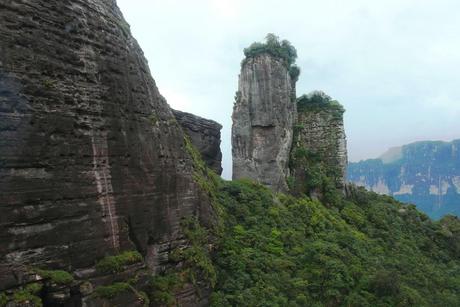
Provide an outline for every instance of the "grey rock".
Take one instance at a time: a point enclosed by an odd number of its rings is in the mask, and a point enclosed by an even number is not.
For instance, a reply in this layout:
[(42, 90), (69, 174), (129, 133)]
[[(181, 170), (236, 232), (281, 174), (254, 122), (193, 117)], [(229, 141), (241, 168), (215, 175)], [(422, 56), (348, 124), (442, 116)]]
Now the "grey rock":
[(252, 58), (246, 59), (242, 66), (237, 94), (232, 117), (233, 121), (232, 132), (233, 179), (248, 178), (266, 185), (275, 191), (287, 191), (286, 179), (289, 174), (288, 162), (293, 136), (293, 126), (296, 120), (296, 105), (293, 98), (294, 84), (289, 75), (288, 70), (282, 60), (268, 54), (261, 54)]
[(185, 134), (189, 136), (192, 143), (200, 153), (207, 166), (213, 170), (220, 176), (222, 172), (222, 153), (220, 148), (221, 138), (221, 133), (222, 125), (212, 120), (206, 119), (189, 113), (173, 110), (173, 114), (185, 133)]
[[(299, 98), (298, 111), (298, 118), (295, 129), (295, 135), (293, 145), (293, 159), (296, 154), (295, 151), (301, 149), (308, 155), (314, 158), (308, 162), (321, 165), (323, 171), (328, 177), (332, 179), (337, 189), (344, 190), (346, 181), (347, 157), (346, 136), (344, 126), (343, 116), (344, 110), (342, 106), (322, 92), (317, 91), (305, 96), (310, 103), (305, 104), (301, 104), (302, 97)], [(302, 187), (306, 179), (305, 169), (309, 170), (309, 165), (302, 165), (302, 163), (291, 163), (292, 167), (292, 175), (295, 180), (299, 184), (296, 188), (298, 192), (306, 192), (316, 197), (320, 197), (319, 191), (300, 191), (298, 187)], [(310, 100), (313, 95), (318, 95), (325, 102), (319, 103)]]
[[(41, 266), (72, 271), (93, 266), (97, 260), (108, 254), (115, 254), (122, 250), (137, 249), (143, 254), (152, 273), (169, 266), (169, 252), (184, 242), (180, 222), (183, 217), (196, 216), (206, 225), (212, 224), (212, 210), (208, 199), (193, 179), (193, 163), (184, 146), (184, 135), (165, 100), (160, 94), (150, 74), (147, 62), (114, 0), (99, 1), (89, 0), (61, 1), (7, 0), (0, 4), (0, 290), (17, 286), (22, 282), (17, 278), (26, 266)], [(187, 301), (194, 301), (195, 292), (190, 292)]]

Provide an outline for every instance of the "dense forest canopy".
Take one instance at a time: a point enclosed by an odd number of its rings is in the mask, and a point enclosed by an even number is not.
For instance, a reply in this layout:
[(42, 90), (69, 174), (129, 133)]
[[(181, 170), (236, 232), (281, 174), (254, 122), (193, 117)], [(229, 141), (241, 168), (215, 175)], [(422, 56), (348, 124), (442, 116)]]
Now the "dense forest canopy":
[(460, 220), (449, 215), (439, 222), (434, 222), (411, 206), (404, 205), (389, 197), (379, 195), (357, 188), (350, 198), (338, 198), (336, 203), (329, 205), (305, 197), (297, 198), (285, 195), (274, 195), (267, 189), (257, 184), (245, 181), (222, 183), (219, 190), (219, 198), (225, 213), (225, 229), (215, 260), (217, 272), (217, 284), (213, 299), (214, 306), (458, 306), (460, 302)]
[[(339, 191), (328, 191), (336, 195), (328, 197), (328, 202), (270, 192), (268, 188), (248, 180), (224, 181), (206, 168), (193, 147), (187, 147), (195, 160), (196, 179), (212, 200), (219, 220), (214, 228), (207, 230), (196, 222), (186, 221), (188, 239), (192, 242), (189, 249), (178, 251), (178, 259), (186, 264), (182, 269), (176, 268), (156, 277), (151, 299), (156, 302), (174, 305), (174, 288), (185, 282), (202, 279), (207, 280), (212, 285), (211, 306), (460, 306), (460, 219), (449, 215), (436, 223), (412, 205), (405, 205), (388, 196), (384, 196), (351, 186), (346, 197)], [(213, 248), (205, 247), (206, 237), (215, 237)]]

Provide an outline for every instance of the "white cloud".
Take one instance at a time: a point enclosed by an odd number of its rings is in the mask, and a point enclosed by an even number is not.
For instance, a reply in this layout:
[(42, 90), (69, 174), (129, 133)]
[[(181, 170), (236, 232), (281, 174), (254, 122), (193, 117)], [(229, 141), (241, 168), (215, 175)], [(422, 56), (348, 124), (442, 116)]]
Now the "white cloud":
[(446, 93), (438, 93), (434, 96), (426, 97), (423, 102), (425, 107), (432, 111), (437, 112), (442, 112), (447, 114), (445, 115), (455, 116), (457, 119), (460, 114), (460, 97), (454, 99)]
[(161, 87), (160, 92), (162, 95), (167, 101), (170, 106), (175, 109), (186, 111), (190, 112), (193, 111), (193, 105), (192, 103), (187, 96), (180, 92), (175, 91), (170, 89), (166, 87)]
[(225, 18), (231, 19), (235, 19), (238, 15), (240, 11), (240, 8), (241, 2), (237, 0), (212, 0), (211, 3), (215, 10), (218, 15)]

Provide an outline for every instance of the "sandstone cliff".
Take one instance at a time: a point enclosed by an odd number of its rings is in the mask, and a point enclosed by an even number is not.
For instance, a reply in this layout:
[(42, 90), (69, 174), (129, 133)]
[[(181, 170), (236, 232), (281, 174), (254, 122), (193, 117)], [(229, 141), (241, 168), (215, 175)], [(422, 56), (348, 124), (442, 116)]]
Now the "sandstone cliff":
[[(159, 272), (170, 264), (169, 251), (187, 244), (179, 222), (184, 217), (197, 216), (203, 224), (210, 224), (212, 214), (208, 199), (194, 181), (192, 159), (185, 149), (183, 133), (166, 102), (158, 91), (142, 52), (134, 39), (114, 0), (38, 1), (0, 1), (0, 243), (0, 290), (13, 288), (25, 282), (27, 268), (38, 267), (67, 270), (79, 276), (91, 269), (99, 258), (125, 250), (138, 250), (145, 259), (144, 265), (152, 272)], [(199, 305), (194, 289), (190, 288), (179, 295), (178, 300), (186, 305)], [(78, 290), (74, 297), (83, 296)]]
[(453, 214), (460, 215), (460, 167), (458, 163), (460, 159), (460, 140), (455, 140), (451, 142), (432, 141), (418, 142), (391, 149), (377, 159), (371, 159), (349, 164), (348, 171), (348, 180), (358, 185), (363, 186), (372, 191), (382, 194), (392, 195), (398, 200), (416, 204), (418, 208), (433, 218), (440, 218), (446, 214)]
[(192, 143), (200, 153), (202, 158), (208, 167), (213, 170), (220, 176), (222, 172), (222, 153), (220, 148), (221, 138), (221, 133), (222, 125), (212, 120), (205, 119), (189, 113), (173, 110), (174, 115), (184, 132), (189, 136)]
[(298, 119), (296, 123), (290, 164), (292, 173), (291, 182), (293, 190), (300, 193), (321, 194), (321, 189), (325, 189), (324, 184), (330, 179), (332, 184), (331, 188), (343, 189), (345, 184), (345, 176), (347, 164), (347, 160), (346, 137), (344, 129), (343, 116), (344, 110), (342, 106), (322, 92), (313, 92), (308, 95), (304, 95), (297, 100)]
[(262, 53), (253, 57), (247, 58), (242, 65), (239, 81), (239, 85), (233, 112), (232, 140), (233, 174), (233, 179), (249, 178), (266, 185), (276, 191), (287, 191), (286, 178), (289, 174), (288, 161), (292, 142), (293, 128), (296, 118), (296, 106), (292, 99), (295, 80), (292, 80), (285, 62), (281, 59), (267, 53)]

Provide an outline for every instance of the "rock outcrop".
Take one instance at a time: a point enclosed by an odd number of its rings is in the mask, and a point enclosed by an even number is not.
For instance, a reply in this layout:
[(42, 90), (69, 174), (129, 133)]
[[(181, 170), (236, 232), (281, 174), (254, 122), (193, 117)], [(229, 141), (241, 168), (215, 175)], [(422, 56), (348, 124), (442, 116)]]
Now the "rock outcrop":
[[(185, 149), (183, 133), (167, 103), (159, 93), (142, 52), (133, 37), (114, 0), (36, 1), (9, 0), (0, 2), (0, 290), (13, 288), (23, 283), (26, 268), (43, 267), (74, 272), (92, 267), (99, 258), (125, 250), (138, 250), (145, 259), (145, 264), (151, 273), (159, 272), (169, 265), (169, 252), (173, 249), (187, 244), (180, 226), (181, 218), (195, 216), (205, 225), (212, 223), (212, 213), (209, 200), (194, 181), (192, 159)], [(186, 305), (200, 305), (194, 289), (190, 288), (177, 298)]]
[(347, 158), (346, 137), (344, 127), (343, 116), (344, 110), (341, 105), (322, 92), (313, 92), (308, 95), (304, 95), (297, 100), (298, 117), (295, 128), (294, 138), (290, 164), (291, 168), (292, 182), (293, 188), (297, 193), (318, 194), (322, 194), (318, 187), (325, 184), (325, 178), (332, 180), (333, 186), (328, 188), (344, 189), (347, 164)]
[(348, 171), (348, 180), (377, 193), (390, 195), (401, 201), (416, 204), (418, 208), (433, 218), (440, 218), (446, 214), (455, 214), (460, 216), (460, 167), (458, 163), (460, 159), (460, 140), (455, 140), (451, 142), (431, 141), (418, 142), (390, 149), (379, 158), (367, 160), (349, 164)]
[(174, 116), (186, 134), (190, 137), (191, 142), (200, 153), (204, 161), (209, 168), (213, 170), (220, 176), (222, 172), (222, 153), (220, 148), (221, 138), (221, 133), (222, 125), (212, 120), (206, 119), (189, 113), (173, 110)]
[(288, 162), (292, 141), (294, 124), (296, 120), (296, 106), (293, 93), (295, 81), (291, 78), (286, 64), (282, 59), (266, 53), (262, 53), (253, 57), (249, 57), (243, 62), (239, 79), (239, 85), (233, 112), (232, 140), (233, 174), (233, 179), (248, 178), (267, 185), (275, 191), (287, 191), (286, 179), (289, 174)]

